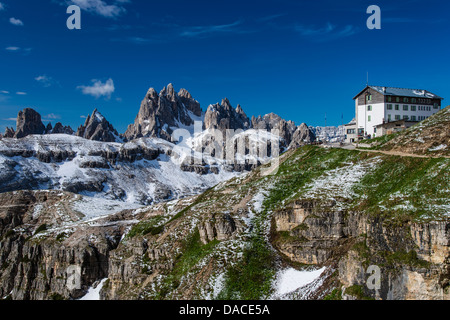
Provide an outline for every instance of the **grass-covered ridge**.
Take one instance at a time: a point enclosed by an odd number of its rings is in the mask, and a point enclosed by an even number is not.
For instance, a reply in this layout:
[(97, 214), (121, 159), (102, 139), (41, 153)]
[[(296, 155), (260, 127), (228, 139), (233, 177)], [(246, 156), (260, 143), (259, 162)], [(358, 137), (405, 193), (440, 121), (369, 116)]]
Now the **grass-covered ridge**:
[(339, 209), (351, 209), (370, 214), (377, 214), (394, 219), (423, 220), (438, 219), (447, 216), (450, 208), (450, 201), (448, 196), (450, 187), (450, 159), (442, 158), (426, 158), (404, 157), (369, 153), (361, 151), (351, 151), (340, 149), (325, 149), (309, 146), (298, 150), (295, 154), (282, 164), (276, 177), (277, 183), (267, 198), (267, 204), (270, 209), (275, 210), (295, 199), (335, 200)]
[(378, 150), (403, 152), (436, 157), (441, 156), (450, 156), (450, 105), (432, 116), (401, 132), (369, 140), (365, 140), (360, 143), (372, 144), (370, 149)]

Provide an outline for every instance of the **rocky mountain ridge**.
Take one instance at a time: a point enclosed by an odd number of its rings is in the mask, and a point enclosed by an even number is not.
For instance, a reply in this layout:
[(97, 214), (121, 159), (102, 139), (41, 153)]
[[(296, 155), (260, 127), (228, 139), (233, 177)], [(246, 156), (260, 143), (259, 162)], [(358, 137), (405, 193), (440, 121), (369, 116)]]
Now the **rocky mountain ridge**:
[[(285, 120), (274, 113), (249, 119), (240, 105), (235, 108), (232, 107), (228, 99), (224, 98), (221, 103), (210, 105), (204, 113), (200, 105), (185, 88), (177, 92), (171, 83), (158, 93), (154, 88), (150, 88), (142, 102), (134, 123), (129, 126), (124, 134), (119, 134), (100, 112), (96, 109), (86, 119), (85, 123), (78, 128), (74, 135), (90, 140), (109, 142), (123, 142), (145, 137), (161, 138), (170, 142), (175, 142), (172, 136), (175, 129), (186, 129), (193, 135), (195, 121), (202, 122), (202, 130), (217, 129), (225, 133), (227, 129), (246, 131), (250, 129), (265, 130), (278, 130), (281, 140), (281, 146), (285, 149), (291, 146), (295, 147), (314, 142), (315, 138), (314, 132), (304, 123), (297, 127), (294, 122)], [(16, 131), (12, 128), (7, 128), (3, 138), (23, 138), (29, 135), (38, 134), (66, 134), (71, 135), (75, 132), (69, 127), (64, 127), (61, 123), (57, 123), (54, 128), (50, 123), (45, 127), (39, 114), (35, 110), (28, 108), (19, 112)]]

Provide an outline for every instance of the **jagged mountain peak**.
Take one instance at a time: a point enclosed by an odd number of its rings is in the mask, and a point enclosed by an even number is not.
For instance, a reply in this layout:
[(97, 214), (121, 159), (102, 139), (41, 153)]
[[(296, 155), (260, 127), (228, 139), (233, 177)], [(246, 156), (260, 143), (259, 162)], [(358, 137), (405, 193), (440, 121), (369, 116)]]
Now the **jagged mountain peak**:
[(79, 127), (75, 135), (86, 139), (91, 140), (106, 142), (123, 142), (117, 131), (96, 108), (95, 108), (91, 115), (86, 118), (85, 124)]
[(41, 134), (45, 133), (45, 127), (41, 120), (41, 116), (38, 112), (31, 108), (26, 108), (19, 112), (17, 118), (16, 130), (14, 138), (23, 138), (29, 135), (36, 134)]
[(181, 89), (177, 94), (172, 83), (166, 86), (157, 94), (155, 89), (150, 88), (145, 98), (141, 103), (140, 109), (134, 123), (128, 127), (125, 136), (128, 141), (142, 137), (158, 137), (170, 141), (172, 140), (171, 136), (173, 128), (186, 127), (192, 126), (196, 120), (202, 116), (202, 112), (199, 101), (194, 100), (192, 96), (186, 89)]

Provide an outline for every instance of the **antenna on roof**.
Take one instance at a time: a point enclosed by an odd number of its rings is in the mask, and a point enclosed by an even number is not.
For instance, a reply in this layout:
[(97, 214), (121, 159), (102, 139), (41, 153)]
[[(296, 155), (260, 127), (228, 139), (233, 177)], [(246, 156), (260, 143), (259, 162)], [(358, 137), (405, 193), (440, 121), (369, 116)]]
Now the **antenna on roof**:
[(369, 72), (367, 72), (367, 84), (366, 84), (368, 88), (369, 84)]

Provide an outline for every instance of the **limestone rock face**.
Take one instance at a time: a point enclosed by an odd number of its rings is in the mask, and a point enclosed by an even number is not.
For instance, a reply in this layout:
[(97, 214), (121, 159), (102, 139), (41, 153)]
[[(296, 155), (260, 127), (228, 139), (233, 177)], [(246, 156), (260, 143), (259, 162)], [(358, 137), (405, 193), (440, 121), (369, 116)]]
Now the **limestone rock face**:
[(59, 121), (58, 124), (57, 122), (53, 128), (50, 133), (53, 134), (65, 134), (72, 135), (74, 134), (74, 130), (69, 126), (63, 126)]
[(200, 240), (205, 244), (206, 244), (214, 240), (224, 241), (230, 239), (236, 230), (236, 224), (233, 218), (229, 214), (225, 214), (217, 218), (213, 216), (207, 220), (203, 223), (199, 225)]
[[(437, 221), (425, 223), (407, 223), (403, 225), (389, 225), (382, 217), (370, 216), (364, 213), (342, 211), (336, 207), (335, 201), (324, 202), (317, 200), (298, 200), (293, 203), (292, 207), (274, 214), (275, 232), (287, 234), (284, 238), (275, 239), (274, 246), (288, 258), (298, 263), (332, 267), (336, 272), (336, 280), (343, 286), (343, 299), (349, 300), (359, 298), (345, 293), (346, 288), (359, 287), (365, 297), (387, 300), (449, 300), (450, 294), (446, 289), (449, 282), (450, 268), (448, 263), (450, 255), (449, 221)], [(367, 286), (368, 275), (367, 271), (369, 266), (377, 266), (381, 269), (380, 290), (370, 290)]]
[[(79, 127), (75, 135), (86, 139), (91, 140), (106, 142), (119, 142), (120, 138), (118, 133), (111, 124), (107, 121), (105, 117), (103, 116), (95, 109), (92, 115), (88, 116), (86, 120), (84, 125)], [(58, 127), (58, 130), (65, 130), (61, 127)]]
[(27, 108), (22, 111), (20, 111), (17, 118), (17, 122), (16, 131), (14, 137), (19, 139), (25, 137), (29, 135), (37, 134), (41, 134), (45, 133), (46, 128), (42, 122), (40, 114), (31, 108)]
[(220, 104), (210, 105), (207, 110), (205, 116), (205, 124), (204, 122), (205, 129), (217, 129), (224, 132), (228, 129), (236, 130), (240, 129), (245, 130), (249, 129), (251, 125), (250, 121), (240, 105), (238, 105), (236, 109), (233, 108), (227, 98), (224, 98)]
[[(111, 250), (116, 248), (125, 228), (119, 226), (99, 227), (87, 228), (81, 227), (74, 231), (57, 231), (51, 234), (47, 229), (51, 224), (56, 229), (64, 223), (63, 215), (75, 221), (80, 219), (79, 214), (68, 207), (58, 213), (54, 206), (62, 201), (66, 203), (75, 195), (58, 191), (40, 192), (21, 191), (13, 193), (0, 194), (0, 201), (5, 207), (0, 208), (0, 264), (2, 268), (0, 274), (0, 296), (15, 300), (42, 300), (63, 298), (68, 299), (76, 299), (85, 295), (89, 287), (99, 279), (107, 278), (108, 272), (108, 257)], [(79, 270), (77, 284), (71, 286), (71, 270)]]
[(292, 141), (290, 143), (290, 147), (293, 148), (297, 148), (304, 145), (313, 143), (316, 140), (316, 136), (314, 134), (307, 125), (303, 123), (297, 129), (294, 133), (292, 137)]
[(297, 128), (293, 121), (287, 121), (283, 119), (279, 116), (273, 113), (262, 116), (257, 117), (252, 117), (252, 127), (255, 129), (266, 130), (270, 132), (277, 130), (279, 135), (281, 139), (281, 145), (284, 147), (288, 147), (292, 141), (293, 135)]
[(15, 134), (15, 130), (12, 128), (7, 127), (3, 136), (3, 138), (14, 138)]
[(202, 112), (199, 102), (193, 99), (190, 93), (186, 89), (181, 89), (179, 93), (175, 92), (173, 85), (171, 83), (158, 94), (154, 88), (150, 88), (142, 102), (139, 112), (135, 120), (135, 123), (129, 126), (125, 134), (126, 140), (131, 140), (143, 137), (158, 137), (172, 142), (171, 135), (173, 131), (171, 127), (190, 126), (194, 124), (195, 118), (201, 118)]

